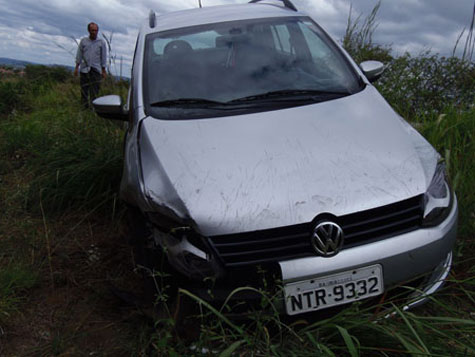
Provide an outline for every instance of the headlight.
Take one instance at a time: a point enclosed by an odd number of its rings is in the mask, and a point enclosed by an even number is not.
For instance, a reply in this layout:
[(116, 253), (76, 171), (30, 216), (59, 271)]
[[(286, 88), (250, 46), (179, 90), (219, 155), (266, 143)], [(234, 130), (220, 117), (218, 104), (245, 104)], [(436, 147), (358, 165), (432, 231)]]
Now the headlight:
[(211, 249), (204, 238), (193, 229), (191, 220), (186, 220), (182, 219), (170, 211), (161, 210), (161, 212), (148, 212), (147, 217), (154, 227), (154, 238), (156, 243), (165, 249), (170, 264), (177, 270), (189, 278), (196, 280), (201, 280), (207, 277), (219, 277), (224, 274)]
[(162, 210), (161, 212), (147, 212), (147, 216), (150, 222), (156, 227), (167, 233), (174, 230), (181, 228), (185, 229), (185, 228), (189, 227), (189, 224), (175, 214), (171, 210), (167, 211)]
[(444, 163), (439, 163), (436, 168), (433, 178), (424, 196), (424, 207), (423, 226), (435, 226), (441, 223), (449, 214), (452, 202), (452, 192), (447, 182), (447, 177)]
[(169, 263), (177, 270), (186, 276), (194, 280), (201, 280), (207, 277), (213, 277), (217, 278), (223, 276), (224, 272), (219, 263), (215, 258), (215, 255), (211, 253), (211, 249), (207, 245), (204, 238), (190, 228), (184, 230), (180, 229), (172, 233), (168, 234), (155, 230), (154, 236), (158, 244), (165, 248)]

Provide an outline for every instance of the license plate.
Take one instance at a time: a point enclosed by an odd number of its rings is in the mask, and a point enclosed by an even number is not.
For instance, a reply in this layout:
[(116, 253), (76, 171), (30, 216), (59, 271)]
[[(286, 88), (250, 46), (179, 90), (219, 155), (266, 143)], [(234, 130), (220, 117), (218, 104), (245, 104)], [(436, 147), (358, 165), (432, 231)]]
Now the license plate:
[(286, 305), (286, 310), (289, 315), (294, 315), (311, 311), (314, 311), (363, 299), (381, 294), (384, 290), (383, 286), (382, 269), (381, 265), (374, 265), (323, 277), (292, 283), (284, 285), (284, 289)]

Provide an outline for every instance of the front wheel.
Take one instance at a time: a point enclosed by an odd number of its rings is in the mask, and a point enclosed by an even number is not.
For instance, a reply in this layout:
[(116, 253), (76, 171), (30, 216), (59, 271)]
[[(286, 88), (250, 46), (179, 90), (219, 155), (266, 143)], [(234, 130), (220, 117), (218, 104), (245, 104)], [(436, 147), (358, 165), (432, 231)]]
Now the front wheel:
[(154, 320), (174, 320), (175, 332), (182, 337), (186, 337), (191, 333), (194, 335), (195, 328), (190, 328), (190, 323), (194, 326), (194, 319), (190, 317), (196, 314), (196, 304), (189, 297), (177, 294), (180, 286), (179, 279), (174, 273), (169, 263), (165, 252), (161, 247), (156, 245), (153, 236), (153, 231), (149, 228), (148, 223), (143, 214), (136, 207), (129, 207), (127, 211), (127, 218), (126, 220), (128, 241), (132, 248), (134, 260), (134, 267), (142, 275), (143, 283), (143, 296), (145, 304), (152, 307)]
[(171, 277), (170, 267), (165, 253), (162, 248), (155, 244), (152, 231), (149, 227), (148, 223), (143, 214), (136, 207), (128, 207), (126, 219), (128, 243), (131, 245), (134, 259), (134, 267), (143, 276), (145, 299), (147, 303), (158, 304), (165, 303), (169, 300), (173, 300), (176, 296), (177, 288), (170, 277)]

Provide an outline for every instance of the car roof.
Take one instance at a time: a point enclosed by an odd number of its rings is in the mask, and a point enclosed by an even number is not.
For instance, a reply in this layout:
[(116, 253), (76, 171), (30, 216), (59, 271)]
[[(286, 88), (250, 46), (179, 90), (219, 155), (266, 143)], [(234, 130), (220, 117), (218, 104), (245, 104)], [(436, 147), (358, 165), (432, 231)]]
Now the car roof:
[(247, 4), (222, 5), (199, 8), (190, 9), (167, 13), (157, 14), (156, 18), (155, 27), (150, 28), (148, 19), (142, 27), (142, 32), (146, 34), (176, 29), (181, 28), (214, 23), (261, 18), (283, 17), (294, 16), (305, 16), (306, 14), (294, 11), (281, 5), (266, 3), (245, 3)]

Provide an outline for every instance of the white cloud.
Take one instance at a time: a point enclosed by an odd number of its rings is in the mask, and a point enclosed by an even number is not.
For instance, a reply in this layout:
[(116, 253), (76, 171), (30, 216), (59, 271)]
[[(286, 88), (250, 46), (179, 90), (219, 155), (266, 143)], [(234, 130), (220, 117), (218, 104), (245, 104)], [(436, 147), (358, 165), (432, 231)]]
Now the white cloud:
[[(42, 63), (55, 63), (73, 65), (73, 57), (68, 51), (74, 51), (75, 44), (71, 37), (78, 39), (87, 35), (86, 26), (88, 22), (93, 21), (99, 24), (101, 32), (107, 34), (113, 33), (113, 53), (123, 58), (124, 68), (130, 68), (138, 27), (151, 9), (162, 12), (198, 7), (198, 0), (177, 0), (171, 1), (143, 0), (15, 0), (0, 0), (0, 57), (10, 57)], [(379, 24), (373, 40), (383, 45), (392, 45), (395, 54), (407, 51), (417, 54), (423, 50), (431, 49), (446, 55), (451, 54), (455, 42), (463, 27), (468, 27), (473, 6), (473, 0), (401, 0), (395, 1), (383, 0), (377, 19)], [(335, 39), (341, 39), (344, 34), (351, 2), (355, 16), (361, 12), (364, 18), (376, 4), (378, 0), (353, 1), (349, 0), (294, 0), (295, 5), (308, 13), (328, 31)], [(203, 7), (227, 3), (244, 3), (248, 0), (202, 0)]]

